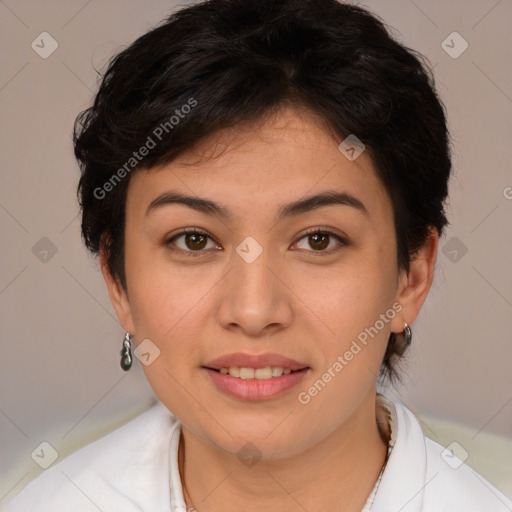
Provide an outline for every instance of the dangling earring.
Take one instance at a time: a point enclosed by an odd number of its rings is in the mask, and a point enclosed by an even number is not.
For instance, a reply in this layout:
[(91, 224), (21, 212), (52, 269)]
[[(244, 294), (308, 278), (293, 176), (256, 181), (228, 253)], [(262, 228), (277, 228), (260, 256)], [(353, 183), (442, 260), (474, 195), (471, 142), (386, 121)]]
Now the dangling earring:
[(412, 331), (410, 326), (406, 323), (404, 325), (404, 333), (406, 345), (408, 346), (411, 344), (412, 338)]
[(131, 343), (130, 333), (126, 333), (123, 342), (123, 347), (120, 353), (121, 357), (120, 365), (123, 370), (127, 371), (131, 368), (132, 364)]

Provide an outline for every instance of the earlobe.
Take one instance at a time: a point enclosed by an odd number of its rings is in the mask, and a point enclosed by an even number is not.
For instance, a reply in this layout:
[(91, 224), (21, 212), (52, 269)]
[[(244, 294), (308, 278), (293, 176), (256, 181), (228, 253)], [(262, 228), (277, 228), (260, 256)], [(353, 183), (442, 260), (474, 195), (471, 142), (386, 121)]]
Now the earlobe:
[(439, 236), (436, 228), (431, 227), (429, 236), (422, 247), (418, 251), (411, 260), (409, 272), (403, 274), (401, 277), (396, 300), (403, 306), (400, 314), (395, 317), (391, 327), (392, 332), (401, 333), (404, 329), (404, 323), (411, 325), (417, 317), (425, 301), (433, 281), (435, 265), (436, 261), (439, 242)]
[(120, 323), (123, 328), (126, 332), (134, 333), (134, 329), (130, 306), (129, 300), (126, 292), (120, 282), (112, 274), (109, 268), (104, 247), (100, 248), (100, 259), (101, 269), (107, 288), (111, 302), (115, 310)]

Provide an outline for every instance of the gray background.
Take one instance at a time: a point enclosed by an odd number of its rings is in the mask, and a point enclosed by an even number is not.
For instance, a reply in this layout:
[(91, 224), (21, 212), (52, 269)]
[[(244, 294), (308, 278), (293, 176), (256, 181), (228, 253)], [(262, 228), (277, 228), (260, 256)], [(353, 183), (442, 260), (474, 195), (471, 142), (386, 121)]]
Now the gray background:
[[(118, 367), (123, 332), (115, 317), (96, 261), (88, 255), (81, 242), (75, 193), (79, 172), (72, 153), (71, 132), (74, 116), (89, 105), (97, 85), (96, 72), (115, 51), (135, 40), (179, 4), (171, 1), (7, 1), (0, 2), (1, 55), (0, 102), (2, 125), (0, 192), (0, 223), (2, 238), (0, 281), (1, 335), (0, 380), (0, 500), (10, 498), (43, 470), (30, 455), (44, 440), (54, 447), (60, 458), (110, 431), (148, 407), (155, 400), (138, 364), (126, 374)], [(448, 214), (451, 226), (441, 241), (434, 284), (420, 317), (413, 325), (413, 343), (405, 386), (388, 392), (425, 419), (426, 434), (446, 446), (455, 439), (470, 453), (467, 462), (511, 495), (512, 468), (512, 262), (512, 121), (511, 38), (512, 0), (447, 1), (377, 0), (359, 3), (379, 14), (403, 43), (424, 53), (433, 64), (439, 91), (446, 105), (454, 144), (454, 176), (451, 182)], [(56, 51), (44, 60), (30, 45), (33, 41), (48, 52), (50, 41), (40, 33), (47, 32), (59, 43)], [(449, 433), (437, 419), (466, 426)], [(456, 30), (469, 45), (456, 59), (464, 44), (457, 36), (447, 37)]]

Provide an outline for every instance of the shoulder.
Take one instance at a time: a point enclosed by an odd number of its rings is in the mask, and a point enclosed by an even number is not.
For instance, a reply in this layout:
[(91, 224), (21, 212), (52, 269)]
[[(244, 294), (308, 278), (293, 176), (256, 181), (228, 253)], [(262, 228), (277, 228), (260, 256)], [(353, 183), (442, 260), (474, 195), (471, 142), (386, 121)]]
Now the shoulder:
[(441, 506), (445, 510), (471, 512), (512, 512), (512, 502), (491, 483), (456, 456), (452, 449), (446, 448), (429, 438), (425, 436), (425, 446), (427, 457), (427, 469), (424, 502), (425, 512), (439, 511)]
[(408, 408), (401, 404), (382, 397), (381, 401), (390, 412), (390, 422), (393, 446), (376, 495), (372, 512), (388, 512), (395, 509), (406, 512), (512, 512), (512, 502), (483, 477), (460, 460), (449, 450), (424, 435), (418, 419)]
[(164, 510), (168, 499), (169, 447), (170, 439), (178, 424), (176, 419), (162, 403), (159, 402), (109, 434), (83, 447), (59, 462), (55, 463), (26, 485), (19, 494), (6, 503), (0, 505), (0, 512), (61, 512), (72, 510), (76, 512), (95, 510), (121, 511), (126, 512), (145, 510)]

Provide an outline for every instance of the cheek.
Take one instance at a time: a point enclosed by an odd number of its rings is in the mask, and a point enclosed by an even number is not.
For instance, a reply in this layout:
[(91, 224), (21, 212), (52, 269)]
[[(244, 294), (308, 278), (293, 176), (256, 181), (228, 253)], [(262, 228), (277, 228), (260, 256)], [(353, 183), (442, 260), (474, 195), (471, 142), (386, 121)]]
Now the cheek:
[[(316, 353), (318, 359), (314, 374), (299, 390), (302, 394), (297, 397), (298, 406), (305, 411), (319, 429), (327, 429), (334, 424), (344, 422), (376, 380), (385, 350), (389, 334), (391, 315), (388, 315), (388, 322), (383, 322), (380, 317), (392, 308), (392, 297), (389, 276), (373, 264), (367, 266), (361, 258), (359, 263), (325, 280), (323, 289), (314, 286), (306, 296), (309, 308), (321, 319), (321, 324), (310, 312), (309, 329), (314, 321), (320, 326), (313, 333), (316, 343), (312, 353)], [(324, 425), (326, 408), (330, 410), (331, 419)]]
[(204, 298), (208, 291), (205, 281), (195, 286), (188, 283), (182, 286), (180, 279), (160, 274), (155, 267), (149, 276), (145, 278), (142, 272), (139, 276), (139, 286), (134, 286), (134, 292), (131, 301), (131, 307), (135, 326), (141, 336), (152, 338), (157, 344), (161, 345), (163, 351), (168, 351), (170, 346), (174, 345), (177, 338), (186, 346), (188, 341), (197, 338), (197, 330), (201, 321), (206, 316)]
[[(150, 260), (138, 257), (137, 262), (131, 269), (131, 285), (130, 306), (136, 331), (134, 334), (137, 341), (149, 338), (158, 348), (160, 354), (153, 364), (144, 368), (146, 375), (152, 386), (163, 386), (167, 389), (179, 386), (169, 374), (182, 382), (193, 367), (199, 366), (201, 357), (200, 346), (210, 335), (207, 324), (212, 315), (210, 299), (213, 295), (212, 285), (219, 279), (212, 279), (212, 273), (205, 270), (199, 271), (199, 267), (184, 269), (165, 261)], [(130, 264), (127, 261), (127, 275)]]
[[(375, 248), (366, 256), (361, 253), (346, 266), (321, 279), (319, 275), (312, 281), (308, 280), (298, 295), (305, 297), (308, 308), (303, 311), (308, 315), (310, 325), (314, 322), (318, 324), (316, 335), (317, 344), (315, 351), (320, 354), (318, 373), (325, 376), (321, 381), (328, 382), (328, 390), (317, 402), (339, 401), (341, 396), (345, 394), (347, 389), (364, 389), (376, 379), (385, 350), (390, 330), (390, 323), (395, 313), (392, 307), (394, 296), (394, 274), (387, 267), (384, 260), (379, 259), (380, 251)], [(330, 370), (330, 374), (324, 374)]]
[(330, 271), (315, 269), (311, 270), (308, 274), (304, 272), (300, 274), (300, 278), (295, 278), (293, 289), (297, 296), (301, 298), (306, 306), (305, 312), (312, 318), (316, 317), (329, 335), (345, 341), (350, 337), (355, 336), (360, 330), (376, 321), (383, 312), (390, 306), (393, 295), (393, 287), (392, 276), (382, 264), (382, 259), (379, 263), (376, 258), (369, 258), (359, 253), (337, 268)]
[(172, 270), (153, 264), (148, 266), (141, 267), (133, 274), (133, 293), (131, 299), (132, 313), (136, 330), (136, 340), (150, 339), (156, 346), (159, 352), (158, 356), (149, 366), (141, 365), (147, 380), (156, 395), (177, 417), (187, 417), (191, 394), (195, 396), (201, 396), (191, 379), (194, 367), (198, 366), (201, 354), (197, 344), (206, 337), (204, 324), (208, 314), (204, 298), (209, 288), (205, 280), (190, 280), (183, 271), (178, 275)]
[(192, 306), (189, 299), (194, 288), (191, 284), (193, 280), (182, 270), (166, 261), (165, 256), (161, 248), (153, 247), (142, 236), (136, 237), (134, 233), (126, 239), (126, 255), (125, 264), (130, 300), (130, 307), (135, 326), (140, 332), (139, 336), (152, 337), (162, 341), (162, 335), (170, 331)]

